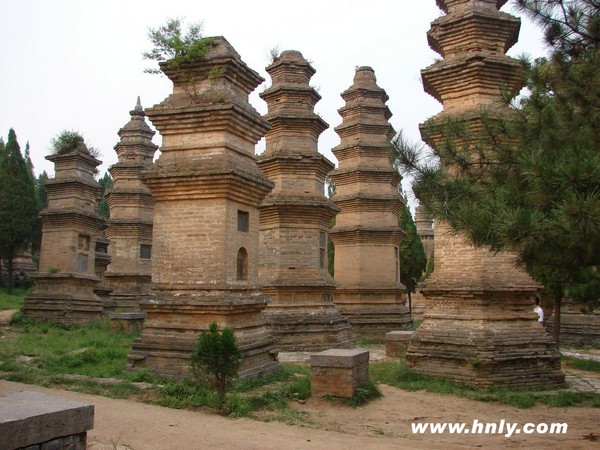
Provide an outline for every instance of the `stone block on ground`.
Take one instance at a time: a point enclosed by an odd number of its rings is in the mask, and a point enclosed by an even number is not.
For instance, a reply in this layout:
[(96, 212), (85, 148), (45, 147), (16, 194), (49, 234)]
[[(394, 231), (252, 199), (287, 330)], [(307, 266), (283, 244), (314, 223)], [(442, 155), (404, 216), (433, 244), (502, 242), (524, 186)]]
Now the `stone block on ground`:
[(10, 450), (30, 447), (34, 448), (64, 450), (68, 449), (77, 450), (86, 448), (86, 439), (87, 431), (93, 428), (94, 416), (94, 406), (90, 404), (84, 404), (65, 398), (32, 391), (22, 391), (0, 396), (0, 448), (4, 450)]
[(369, 380), (369, 351), (357, 349), (330, 349), (310, 356), (311, 373), (311, 393), (315, 396), (331, 395), (339, 397), (350, 398), (354, 395), (357, 387), (365, 386)]

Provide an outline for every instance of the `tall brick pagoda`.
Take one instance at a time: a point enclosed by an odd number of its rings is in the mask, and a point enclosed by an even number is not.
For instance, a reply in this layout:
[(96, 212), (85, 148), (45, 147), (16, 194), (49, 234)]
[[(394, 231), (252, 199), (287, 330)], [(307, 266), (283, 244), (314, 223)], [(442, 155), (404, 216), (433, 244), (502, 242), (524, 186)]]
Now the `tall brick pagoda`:
[(158, 146), (152, 143), (152, 138), (155, 134), (146, 123), (145, 116), (139, 97), (136, 106), (130, 113), (131, 120), (118, 131), (120, 140), (115, 147), (119, 162), (110, 167), (109, 171), (114, 181), (114, 188), (106, 196), (110, 211), (110, 218), (106, 234), (110, 242), (109, 250), (112, 260), (105, 275), (107, 285), (114, 289), (111, 295), (116, 311), (139, 311), (139, 302), (148, 294), (151, 280), (152, 228), (154, 202), (149, 190), (140, 179), (141, 172), (150, 166)]
[(63, 324), (78, 324), (100, 319), (103, 313), (103, 303), (93, 290), (99, 281), (96, 275), (96, 240), (102, 236), (107, 221), (97, 212), (100, 188), (94, 177), (97, 168), (102, 162), (91, 155), (82, 138), (73, 148), (45, 157), (55, 165), (55, 177), (48, 180), (45, 185), (48, 202), (47, 208), (42, 211), (41, 216), (43, 225), (39, 267), (39, 272), (33, 276), (37, 288), (26, 298), (23, 310), (24, 316)]
[(332, 150), (339, 162), (339, 167), (330, 174), (336, 186), (335, 204), (342, 210), (337, 216), (335, 226), (330, 232), (335, 248), (335, 280), (340, 284), (335, 294), (335, 304), (351, 323), (355, 336), (371, 340), (383, 340), (385, 333), (392, 330), (412, 329), (412, 320), (408, 311), (402, 302), (402, 287), (400, 283), (399, 248), (405, 233), (398, 227), (398, 215), (402, 207), (402, 203), (397, 193), (400, 177), (389, 161), (390, 141), (394, 135), (394, 130), (388, 121), (392, 114), (385, 104), (388, 99), (386, 92), (377, 85), (374, 71), (369, 67), (361, 67), (356, 70), (353, 85), (341, 95), (347, 104), (338, 111), (344, 121), (335, 129), (342, 142)]
[(434, 239), (433, 218), (430, 212), (425, 207), (423, 204), (419, 204), (415, 212), (415, 218), (414, 220), (419, 238), (420, 238), (428, 261), (433, 256), (434, 250)]
[(335, 283), (328, 272), (327, 255), (327, 234), (330, 222), (339, 210), (324, 194), (325, 177), (335, 165), (318, 152), (318, 137), (329, 126), (312, 110), (321, 97), (308, 83), (316, 71), (298, 51), (285, 51), (266, 69), (272, 79), (272, 86), (259, 95), (268, 103), (268, 114), (263, 117), (273, 125), (266, 135), (266, 149), (258, 160), (259, 168), (276, 186), (260, 205), (260, 256), (259, 277), (263, 291), (273, 299), (264, 313), (273, 330), (278, 349), (288, 351), (319, 351), (334, 347), (349, 348), (354, 345), (348, 321), (335, 309), (333, 301)]
[[(447, 224), (436, 222), (435, 237), (435, 269), (423, 293), (427, 300), (427, 308), (422, 325), (417, 331), (406, 356), (408, 364), (420, 372), (478, 386), (532, 387), (555, 388), (565, 383), (560, 369), (559, 355), (554, 344), (537, 322), (530, 297), (539, 287), (525, 272), (516, 267), (516, 256), (512, 254), (493, 254), (482, 248), (474, 248), (461, 236), (451, 233)], [(446, 14), (433, 22), (428, 37), (431, 47), (443, 56), (443, 60), (431, 65), (422, 72), (425, 90), (443, 104), (445, 110), (420, 127), (424, 140), (434, 148), (445, 141), (438, 127), (430, 127), (430, 123), (442, 125), (448, 117), (460, 121), (476, 133), (482, 126), (480, 117), (483, 109), (491, 117), (509, 117), (509, 107), (501, 99), (501, 93), (517, 94), (521, 86), (519, 63), (506, 55), (506, 51), (517, 42), (520, 20), (498, 10), (507, 0), (437, 0), (437, 4)]]
[(152, 264), (153, 295), (140, 306), (148, 314), (140, 338), (134, 341), (128, 360), (130, 369), (148, 368), (162, 375), (180, 377), (188, 375), (191, 354), (201, 330), (207, 329), (211, 321), (233, 328), (244, 357), (239, 376), (246, 377), (266, 372), (278, 367), (273, 337), (261, 314), (270, 299), (258, 291), (258, 243), (259, 221), (258, 206), (274, 185), (260, 172), (255, 159), (255, 146), (270, 126), (248, 102), (248, 96), (263, 80), (255, 71), (251, 70), (223, 37), (213, 37), (210, 42), (210, 50), (204, 59), (196, 63), (172, 67), (166, 62), (160, 67), (174, 84), (173, 94), (145, 112), (162, 136), (161, 156), (143, 175), (143, 180), (150, 190), (155, 201), (153, 231)]

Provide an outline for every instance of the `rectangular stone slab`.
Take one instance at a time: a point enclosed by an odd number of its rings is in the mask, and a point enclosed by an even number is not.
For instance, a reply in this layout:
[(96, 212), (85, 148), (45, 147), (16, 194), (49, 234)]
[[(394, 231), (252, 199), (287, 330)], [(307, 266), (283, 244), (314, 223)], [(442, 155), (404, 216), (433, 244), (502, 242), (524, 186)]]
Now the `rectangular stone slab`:
[(326, 367), (349, 368), (358, 366), (369, 361), (369, 351), (357, 349), (330, 349), (310, 356), (310, 361), (311, 367)]
[(81, 403), (65, 398), (32, 391), (23, 391), (0, 396), (0, 449), (15, 449), (49, 441), (55, 438), (77, 434), (85, 432), (93, 428), (94, 414), (94, 405)]

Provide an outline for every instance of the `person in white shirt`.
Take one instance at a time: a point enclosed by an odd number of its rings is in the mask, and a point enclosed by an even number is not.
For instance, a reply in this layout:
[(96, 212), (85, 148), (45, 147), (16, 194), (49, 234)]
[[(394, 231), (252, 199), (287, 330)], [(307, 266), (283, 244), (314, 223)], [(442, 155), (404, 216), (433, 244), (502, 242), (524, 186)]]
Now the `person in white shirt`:
[(539, 297), (535, 296), (534, 298), (534, 302), (536, 306), (534, 308), (534, 312), (537, 313), (538, 317), (538, 323), (540, 323), (543, 327), (544, 323), (544, 312), (540, 305), (540, 301)]

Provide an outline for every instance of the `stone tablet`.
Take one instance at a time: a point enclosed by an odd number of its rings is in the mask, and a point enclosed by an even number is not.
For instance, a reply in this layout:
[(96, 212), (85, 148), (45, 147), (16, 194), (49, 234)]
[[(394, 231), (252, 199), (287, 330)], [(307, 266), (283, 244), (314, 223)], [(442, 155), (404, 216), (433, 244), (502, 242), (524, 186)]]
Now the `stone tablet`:
[(84, 448), (87, 431), (93, 428), (94, 414), (94, 405), (81, 403), (65, 398), (32, 391), (23, 391), (0, 396), (0, 449), (17, 449), (39, 444), (52, 442), (52, 448), (63, 448), (70, 444), (84, 444), (79, 447), (75, 446), (72, 448)]

